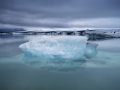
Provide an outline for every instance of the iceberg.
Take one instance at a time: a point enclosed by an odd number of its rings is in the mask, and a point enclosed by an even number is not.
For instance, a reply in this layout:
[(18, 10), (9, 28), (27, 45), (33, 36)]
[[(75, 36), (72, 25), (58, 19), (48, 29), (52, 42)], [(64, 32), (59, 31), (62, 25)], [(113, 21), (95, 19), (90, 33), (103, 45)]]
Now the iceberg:
[(44, 59), (70, 59), (74, 60), (75, 58), (75, 60), (80, 59), (84, 59), (84, 54), (86, 47), (87, 38), (85, 37), (76, 37), (70, 36), (72, 37), (64, 36), (57, 37), (51, 36), (53, 37), (46, 36), (48, 37), (42, 37), (31, 40), (30, 41), (19, 46), (24, 52), (27, 55), (38, 56)]
[(120, 29), (110, 29), (106, 30), (108, 29), (102, 29), (104, 30), (100, 29), (98, 30), (87, 30), (85, 31), (86, 35), (89, 39), (90, 40), (96, 40), (101, 39), (114, 38), (120, 38)]
[(43, 37), (32, 39), (28, 42), (20, 45), (19, 47), (23, 50), (25, 55), (24, 56), (22, 60), (23, 63), (29, 66), (35, 67), (36, 68), (59, 71), (66, 71), (77, 70), (85, 66), (86, 59), (89, 59), (97, 55), (97, 51), (96, 50), (97, 44), (87, 43), (87, 38), (83, 36), (82, 37), (80, 36), (45, 36), (47, 37)]

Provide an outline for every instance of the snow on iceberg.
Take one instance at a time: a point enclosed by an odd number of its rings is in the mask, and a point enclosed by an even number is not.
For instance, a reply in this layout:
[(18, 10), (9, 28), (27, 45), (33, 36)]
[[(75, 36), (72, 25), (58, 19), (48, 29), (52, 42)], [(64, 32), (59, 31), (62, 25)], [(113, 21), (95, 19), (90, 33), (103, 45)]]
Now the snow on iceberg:
[(19, 46), (24, 52), (25, 54), (22, 60), (22, 62), (29, 66), (31, 66), (37, 68), (46, 69), (51, 70), (64, 71), (76, 70), (84, 66), (85, 66), (85, 62), (86, 58), (90, 58), (94, 57), (97, 53), (96, 49), (97, 45), (96, 44), (88, 43), (87, 44), (87, 39), (86, 37), (74, 36), (55, 36), (49, 36), (45, 37), (42, 37), (30, 40), (30, 41)]

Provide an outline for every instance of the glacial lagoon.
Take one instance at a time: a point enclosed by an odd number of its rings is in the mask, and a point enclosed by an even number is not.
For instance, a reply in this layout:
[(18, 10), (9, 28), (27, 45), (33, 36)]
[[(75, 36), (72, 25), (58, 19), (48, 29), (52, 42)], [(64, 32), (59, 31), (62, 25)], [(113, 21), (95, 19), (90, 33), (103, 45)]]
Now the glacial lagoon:
[(120, 90), (120, 39), (118, 38), (107, 39), (99, 40), (90, 40), (85, 36), (33, 36), (14, 36), (2, 35), (4, 36), (0, 36), (0, 90)]

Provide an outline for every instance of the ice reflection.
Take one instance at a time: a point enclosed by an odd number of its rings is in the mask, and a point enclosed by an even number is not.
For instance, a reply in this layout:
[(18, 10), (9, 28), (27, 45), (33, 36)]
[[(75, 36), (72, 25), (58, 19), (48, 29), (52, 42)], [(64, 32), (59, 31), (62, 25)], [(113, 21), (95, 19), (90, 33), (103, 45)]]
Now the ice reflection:
[(21, 45), (20, 44), (20, 48), (24, 51), (25, 54), (23, 58), (22, 57), (22, 62), (27, 65), (35, 68), (48, 70), (53, 71), (59, 71), (66, 72), (78, 70), (86, 67), (86, 59), (89, 59), (97, 55), (97, 51), (96, 50), (97, 44), (93, 43), (91, 43), (87, 42), (87, 38), (85, 37), (73, 37), (63, 36), (61, 37), (48, 37), (38, 38), (31, 40), (28, 42)]

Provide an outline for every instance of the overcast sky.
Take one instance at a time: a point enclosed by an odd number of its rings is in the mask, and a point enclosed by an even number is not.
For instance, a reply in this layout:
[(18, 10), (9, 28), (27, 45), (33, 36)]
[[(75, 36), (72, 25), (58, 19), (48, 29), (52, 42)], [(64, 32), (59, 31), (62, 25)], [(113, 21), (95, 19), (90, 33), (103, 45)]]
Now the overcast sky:
[(38, 30), (43, 29), (41, 30), (52, 29), (56, 30), (63, 29), (68, 29), (68, 30), (92, 28), (120, 28), (120, 0), (0, 0), (0, 27), (21, 27), (29, 30), (33, 29), (34, 30)]

